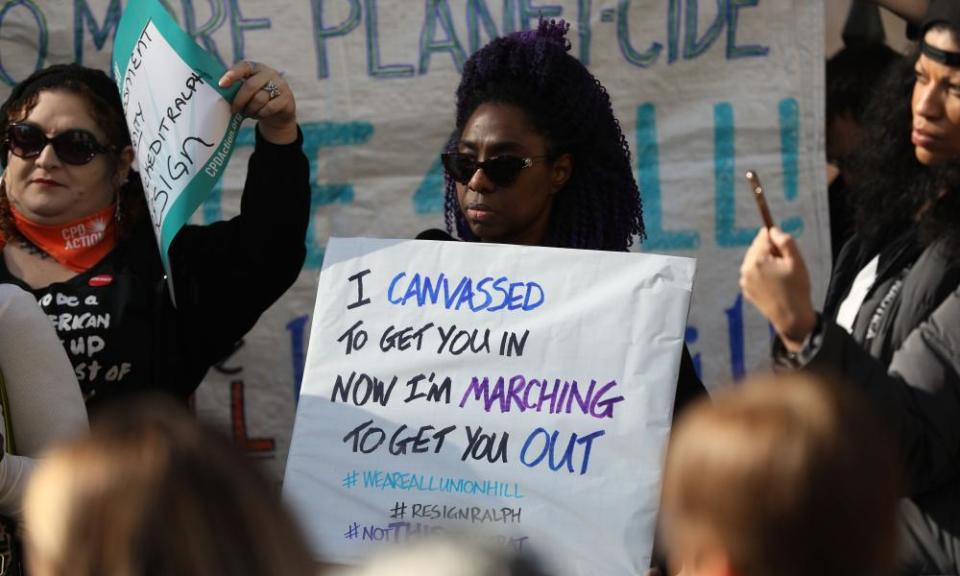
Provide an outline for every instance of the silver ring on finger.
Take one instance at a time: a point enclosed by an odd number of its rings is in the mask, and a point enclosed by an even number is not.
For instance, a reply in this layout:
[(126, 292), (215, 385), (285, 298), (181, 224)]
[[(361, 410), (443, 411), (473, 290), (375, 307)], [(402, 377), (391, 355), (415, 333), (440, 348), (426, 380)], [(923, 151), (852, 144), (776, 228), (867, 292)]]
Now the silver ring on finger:
[(280, 87), (272, 79), (262, 88), (267, 94), (270, 100), (277, 98), (281, 92)]
[(249, 60), (247, 62), (248, 66), (249, 64), (250, 71), (247, 77), (249, 77), (257, 74), (259, 70), (259, 63), (255, 61)]

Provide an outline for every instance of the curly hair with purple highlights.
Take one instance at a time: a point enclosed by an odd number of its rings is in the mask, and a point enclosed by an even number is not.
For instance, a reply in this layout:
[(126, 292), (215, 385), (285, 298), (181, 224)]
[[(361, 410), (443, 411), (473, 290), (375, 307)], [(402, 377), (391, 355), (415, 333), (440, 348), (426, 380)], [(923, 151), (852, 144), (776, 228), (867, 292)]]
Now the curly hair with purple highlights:
[[(569, 152), (574, 158), (574, 167), (570, 179), (554, 200), (546, 243), (551, 246), (603, 250), (628, 250), (635, 237), (644, 238), (641, 198), (631, 166), (629, 146), (613, 111), (607, 91), (587, 69), (569, 53), (570, 43), (565, 37), (570, 25), (562, 21), (541, 21), (537, 29), (495, 39), (471, 56), (466, 63), (457, 93), (456, 128), (447, 150), (454, 150), (468, 120), (480, 105), (487, 103), (513, 104), (524, 111), (534, 128), (548, 141), (548, 155), (551, 160)], [(454, 180), (446, 176), (445, 213), (447, 229), (468, 241), (477, 241), (459, 207)]]

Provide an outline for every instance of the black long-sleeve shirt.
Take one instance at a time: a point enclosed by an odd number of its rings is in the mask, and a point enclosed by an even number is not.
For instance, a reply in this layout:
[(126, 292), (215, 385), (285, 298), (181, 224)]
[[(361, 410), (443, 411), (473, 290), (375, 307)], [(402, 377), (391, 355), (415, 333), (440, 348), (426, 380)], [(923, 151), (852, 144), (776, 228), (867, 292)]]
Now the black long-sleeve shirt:
[(306, 254), (304, 240), (310, 213), (309, 164), (302, 151), (302, 135), (292, 144), (275, 146), (257, 134), (255, 150), (249, 161), (240, 214), (232, 219), (203, 226), (186, 225), (173, 240), (169, 254), (177, 305), (172, 303), (151, 223), (143, 217), (130, 236), (93, 267), (67, 281), (34, 290), (12, 274), (0, 258), (0, 282), (15, 283), (33, 293), (53, 323), (73, 365), (89, 409), (93, 410), (106, 400), (138, 391), (159, 390), (184, 398), (198, 387), (209, 368), (228, 354), (259, 318), (297, 279)]

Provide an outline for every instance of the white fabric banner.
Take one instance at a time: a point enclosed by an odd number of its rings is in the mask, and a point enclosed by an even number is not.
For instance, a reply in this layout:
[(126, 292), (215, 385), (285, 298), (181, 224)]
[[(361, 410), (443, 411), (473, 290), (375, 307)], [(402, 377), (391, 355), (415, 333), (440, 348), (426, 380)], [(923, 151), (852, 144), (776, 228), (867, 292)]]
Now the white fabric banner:
[[(279, 480), (283, 471), (309, 334), (317, 278), (328, 236), (409, 237), (426, 228), (442, 227), (442, 180), (438, 155), (454, 124), (454, 92), (464, 58), (496, 34), (533, 27), (539, 14), (569, 20), (573, 54), (585, 62), (608, 89), (633, 154), (649, 237), (642, 250), (698, 258), (700, 265), (685, 339), (708, 387), (721, 385), (754, 367), (768, 365), (769, 325), (741, 298), (737, 267), (760, 221), (742, 174), (752, 168), (762, 176), (775, 220), (797, 235), (816, 287), (815, 303), (823, 297), (830, 259), (823, 143), (823, 3), (806, 0), (303, 0), (167, 0), (177, 20), (225, 64), (248, 57), (281, 68), (296, 91), (299, 116), (312, 169), (313, 201), (307, 263), (298, 283), (265, 316), (234, 356), (210, 374), (196, 399), (199, 412), (231, 430), (237, 442), (264, 461)], [(109, 70), (111, 47), (123, 4), (118, 0), (17, 0), (0, 5), (0, 97), (37, 67), (70, 60)], [(222, 185), (194, 217), (200, 223), (235, 215), (253, 136), (249, 121), (241, 129)]]
[(474, 530), (521, 550), (528, 545), (543, 553), (554, 574), (592, 576), (640, 573), (649, 566), (663, 455), (669, 428), (695, 266), (691, 258), (445, 242), (331, 239), (321, 273), (310, 346), (284, 486), (311, 538), (319, 557), (338, 564), (356, 561), (384, 542), (397, 542), (445, 528)]

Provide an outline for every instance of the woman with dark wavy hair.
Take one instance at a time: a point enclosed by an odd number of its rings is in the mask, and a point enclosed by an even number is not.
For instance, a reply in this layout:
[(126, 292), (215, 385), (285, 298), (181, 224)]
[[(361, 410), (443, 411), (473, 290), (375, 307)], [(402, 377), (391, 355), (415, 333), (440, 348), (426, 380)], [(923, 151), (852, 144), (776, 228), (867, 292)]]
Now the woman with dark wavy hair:
[[(457, 91), (456, 129), (442, 158), (446, 173), (445, 215), (448, 232), (456, 232), (462, 240), (597, 250), (624, 251), (644, 235), (641, 199), (631, 166), (629, 147), (613, 111), (607, 91), (585, 66), (569, 54), (568, 23), (542, 20), (536, 30), (516, 33), (493, 40), (468, 59)], [(705, 390), (696, 373), (688, 352), (684, 346), (674, 413)], [(451, 239), (448, 233), (429, 230), (418, 237), (428, 239)]]
[(0, 109), (0, 162), (5, 169), (0, 187), (0, 231), (3, 237), (0, 280), (31, 292), (54, 324), (90, 410), (121, 396), (153, 389), (186, 399), (200, 383), (209, 367), (227, 356), (264, 311), (297, 279), (305, 254), (304, 239), (309, 217), (309, 169), (298, 127), (294, 94), (278, 72), (264, 65), (243, 61), (233, 66), (219, 81), (223, 87), (239, 83), (232, 110), (257, 120), (255, 148), (249, 162), (239, 216), (206, 226), (185, 226), (170, 243), (169, 256), (176, 307), (161, 262), (156, 237), (147, 214), (140, 175), (131, 168), (135, 154), (116, 83), (102, 71), (74, 64), (49, 66), (16, 85)]
[(914, 67), (898, 69), (870, 112), (877, 120), (854, 166), (856, 235), (840, 251), (822, 312), (816, 312), (810, 299), (810, 283), (804, 262), (792, 238), (778, 229), (762, 230), (746, 254), (740, 273), (744, 294), (768, 318), (779, 336), (773, 358), (780, 365), (835, 372), (868, 392), (896, 435), (906, 478), (902, 515), (905, 552), (900, 571), (905, 574), (960, 574), (960, 360), (960, 186), (960, 4), (954, 0), (934, 0), (922, 23), (919, 53), (907, 62)]

